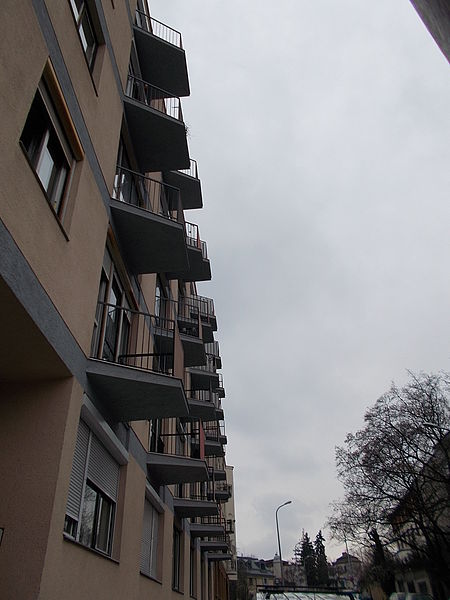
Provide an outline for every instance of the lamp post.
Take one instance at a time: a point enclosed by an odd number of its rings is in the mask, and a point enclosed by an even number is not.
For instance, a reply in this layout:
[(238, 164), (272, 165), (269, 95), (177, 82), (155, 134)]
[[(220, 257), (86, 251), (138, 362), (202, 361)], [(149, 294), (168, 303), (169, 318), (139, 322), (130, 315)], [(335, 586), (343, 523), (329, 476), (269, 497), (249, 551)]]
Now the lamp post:
[(284, 586), (283, 569), (282, 558), (281, 547), (279, 529), (278, 516), (278, 512), (280, 508), (287, 505), (292, 503), (291, 499), (278, 506), (275, 513), (276, 521), (277, 534), (278, 544), (280, 563), (280, 568), (281, 582)]

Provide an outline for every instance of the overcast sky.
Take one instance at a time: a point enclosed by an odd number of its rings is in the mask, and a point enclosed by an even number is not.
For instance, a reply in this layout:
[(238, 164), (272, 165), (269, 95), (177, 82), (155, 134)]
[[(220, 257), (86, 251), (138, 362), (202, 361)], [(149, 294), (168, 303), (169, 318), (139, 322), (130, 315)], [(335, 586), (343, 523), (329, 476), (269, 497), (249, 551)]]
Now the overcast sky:
[[(279, 503), (293, 501), (279, 512), (283, 557), (289, 558), (303, 528), (314, 538), (330, 511), (328, 504), (342, 493), (335, 476), (334, 448), (363, 424), (363, 413), (392, 383), (405, 383), (407, 370), (450, 370), (449, 315), (450, 78), (448, 64), (408, 0), (277, 0), (149, 0), (154, 17), (183, 32), (192, 94), (182, 101), (191, 154), (197, 160), (203, 188), (204, 210), (187, 212), (186, 219), (198, 223), (211, 257), (213, 281), (199, 286), (200, 293), (215, 298), (226, 395), (224, 403), (228, 439), (227, 462), (234, 465), (238, 552), (272, 558), (277, 548), (274, 514)], [(329, 542), (326, 531), (328, 557), (336, 558), (343, 548)]]

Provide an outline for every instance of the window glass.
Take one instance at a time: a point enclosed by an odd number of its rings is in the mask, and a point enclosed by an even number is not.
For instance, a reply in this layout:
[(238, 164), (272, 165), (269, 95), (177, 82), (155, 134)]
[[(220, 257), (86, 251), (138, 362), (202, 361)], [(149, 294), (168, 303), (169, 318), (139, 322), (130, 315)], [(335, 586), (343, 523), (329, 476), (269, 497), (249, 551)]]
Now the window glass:
[(111, 554), (112, 539), (114, 526), (115, 506), (119, 477), (119, 468), (118, 464), (84, 422), (80, 420), (70, 481), (64, 528), (64, 532), (72, 538), (85, 546), (96, 549), (106, 554)]
[(82, 511), (79, 542), (87, 546), (93, 546), (93, 538), (95, 515), (96, 511), (97, 493), (88, 483), (86, 483)]
[(83, 0), (70, 0), (70, 3), (80, 39), (86, 59), (91, 70), (92, 69), (98, 45), (98, 42), (93, 25), (92, 18), (87, 3)]

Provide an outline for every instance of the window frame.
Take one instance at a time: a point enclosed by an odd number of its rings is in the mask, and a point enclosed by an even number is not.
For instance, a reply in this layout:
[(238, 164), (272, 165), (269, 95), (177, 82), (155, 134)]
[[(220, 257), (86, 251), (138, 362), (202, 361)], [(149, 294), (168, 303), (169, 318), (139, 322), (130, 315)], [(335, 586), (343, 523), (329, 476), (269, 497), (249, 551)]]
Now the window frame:
[[(34, 96), (21, 133), (19, 143), (52, 211), (62, 224), (66, 210), (68, 197), (76, 161), (76, 157), (67, 137), (44, 79), (41, 79)], [(46, 183), (44, 177), (43, 166), (46, 154), (52, 159), (52, 167)]]
[[(161, 514), (150, 499), (146, 495), (144, 502), (143, 527), (143, 531), (141, 549), (141, 557), (140, 572), (145, 575), (153, 579), (158, 580), (158, 572), (159, 564), (158, 557), (159, 543), (161, 528)], [(146, 526), (150, 528), (148, 559), (144, 565), (145, 539), (145, 532)], [(146, 511), (150, 510), (151, 514), (150, 523), (146, 518)]]
[(181, 567), (181, 561), (182, 555), (181, 551), (182, 541), (182, 533), (175, 525), (173, 528), (172, 561), (172, 589), (179, 592), (181, 591), (182, 572)]
[[(76, 0), (69, 0), (70, 7), (75, 24), (78, 36), (88, 68), (91, 74), (93, 73), (94, 67), (100, 46), (102, 45), (102, 41), (99, 35), (97, 24), (90, 6), (89, 0), (81, 0), (80, 8), (78, 8)], [(94, 41), (92, 53), (88, 52), (89, 47), (90, 47), (86, 38), (86, 33), (83, 27), (84, 18), (87, 21)], [(86, 48), (83, 40), (83, 38), (86, 43)]]
[[(80, 418), (69, 486), (68, 498), (64, 523), (63, 532), (65, 537), (101, 554), (112, 558), (120, 479), (120, 467), (124, 462), (126, 456), (120, 456), (120, 463), (110, 451), (110, 443), (106, 446), (84, 419)], [(88, 535), (84, 538), (86, 531), (82, 529), (89, 524), (84, 511), (87, 506), (87, 490), (91, 491), (94, 496), (94, 509), (92, 513), (90, 532), (88, 526)], [(104, 537), (101, 528), (104, 523), (102, 510), (104, 505), (108, 506), (106, 534), (106, 544), (100, 544), (100, 539)], [(103, 481), (99, 482), (98, 477), (99, 469), (109, 473)], [(90, 401), (85, 397), (86, 408), (85, 413), (90, 411)], [(110, 486), (114, 483), (115, 490)], [(109, 438), (111, 433), (106, 432)]]

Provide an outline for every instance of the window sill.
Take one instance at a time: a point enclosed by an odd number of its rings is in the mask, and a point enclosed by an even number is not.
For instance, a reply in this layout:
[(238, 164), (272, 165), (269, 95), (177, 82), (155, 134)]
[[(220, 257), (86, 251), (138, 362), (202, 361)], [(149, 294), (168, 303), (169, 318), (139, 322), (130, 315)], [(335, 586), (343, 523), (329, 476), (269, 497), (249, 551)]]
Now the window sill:
[(82, 544), (63, 532), (63, 537), (65, 541), (70, 543), (96, 555), (112, 562), (118, 565), (120, 564), (120, 561), (100, 551)]
[(172, 588), (172, 591), (177, 593), (181, 595), (184, 595), (184, 592), (182, 590), (174, 588)]
[(146, 573), (142, 571), (140, 571), (140, 575), (141, 575), (146, 578), (159, 584), (162, 585), (162, 580), (159, 579)]

